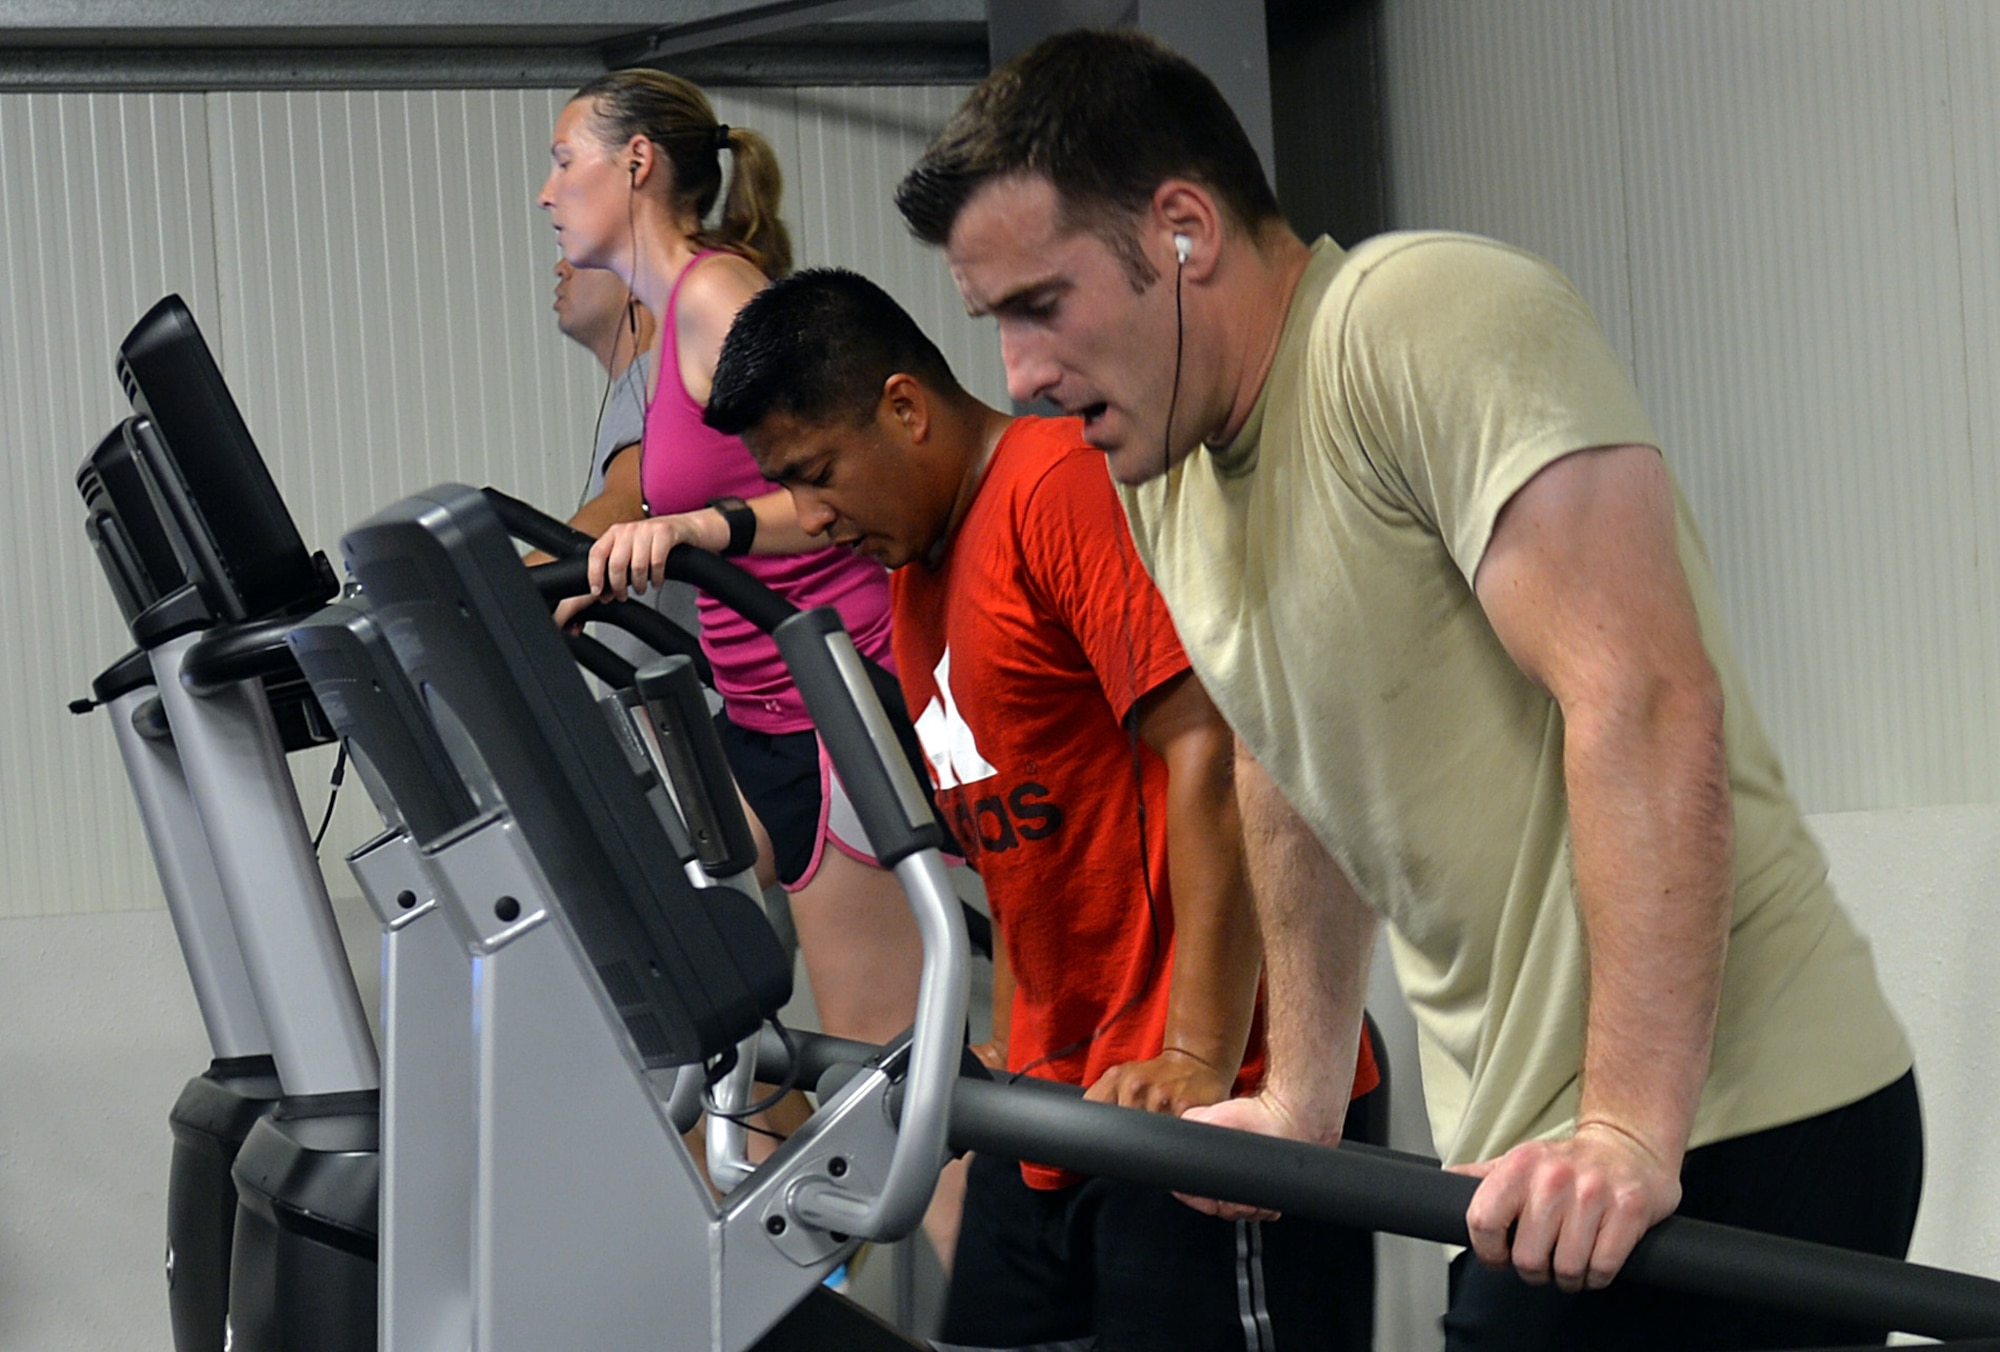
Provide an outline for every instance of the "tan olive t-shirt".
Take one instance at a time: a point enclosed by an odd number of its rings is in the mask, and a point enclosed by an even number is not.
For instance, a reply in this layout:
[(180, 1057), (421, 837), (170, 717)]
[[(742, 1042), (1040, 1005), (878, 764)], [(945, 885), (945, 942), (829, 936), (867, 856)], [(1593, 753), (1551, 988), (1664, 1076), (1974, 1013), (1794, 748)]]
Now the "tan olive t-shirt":
[[(1434, 1139), (1450, 1163), (1490, 1157), (1523, 1140), (1568, 1131), (1577, 1107), (1586, 960), (1573, 893), (1559, 710), (1508, 658), (1475, 598), (1471, 583), (1501, 507), (1541, 468), (1572, 451), (1657, 440), (1629, 378), (1575, 288), (1541, 259), (1488, 240), (1434, 232), (1380, 236), (1347, 253), (1322, 239), (1292, 302), (1274, 365), (1247, 425), (1230, 446), (1200, 449), (1162, 478), (1122, 492), (1141, 554), (1165, 595), (1194, 666), (1228, 719), (1373, 907), (1385, 917), (1399, 978), (1416, 1015)], [(1869, 953), (1828, 889), (1825, 864), (1790, 797), (1728, 641), (1706, 552), (1676, 488), (1679, 552), (1726, 701), (1725, 731), (1736, 824), (1736, 897), (1712, 1067), (1692, 1135), (1695, 1146), (1800, 1119), (1866, 1096), (1908, 1070), (1912, 1053), (1880, 992)]]

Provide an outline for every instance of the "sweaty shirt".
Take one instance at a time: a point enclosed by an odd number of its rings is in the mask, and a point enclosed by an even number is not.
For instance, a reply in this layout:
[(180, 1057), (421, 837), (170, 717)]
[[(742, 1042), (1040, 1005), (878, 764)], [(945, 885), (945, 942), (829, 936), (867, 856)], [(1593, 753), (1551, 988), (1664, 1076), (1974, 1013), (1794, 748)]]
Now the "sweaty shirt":
[[(1577, 291), (1543, 260), (1476, 236), (1410, 232), (1371, 239), (1348, 254), (1322, 239), (1293, 297), (1270, 373), (1243, 430), (1229, 445), (1198, 449), (1162, 478), (1122, 491), (1136, 539), (1211, 697), (1372, 907), (1386, 917), (1392, 956), (1416, 1018), (1432, 1132), (1448, 1163), (1490, 1158), (1524, 1140), (1571, 1131), (1578, 1104), (1587, 960), (1573, 883), (1561, 709), (1509, 659), (1471, 586), (1502, 507), (1545, 465), (1583, 448), (1659, 443), (1630, 380)], [(1812, 1116), (1879, 1090), (1911, 1067), (1911, 1051), (1880, 991), (1867, 946), (1839, 906), (1753, 706), (1724, 624), (1714, 576), (1686, 505), (1675, 489), (1677, 547), (1707, 650), (1725, 693), (1724, 733), (1735, 821), (1735, 897), (1711, 1068), (1691, 1133), (1694, 1147)]]

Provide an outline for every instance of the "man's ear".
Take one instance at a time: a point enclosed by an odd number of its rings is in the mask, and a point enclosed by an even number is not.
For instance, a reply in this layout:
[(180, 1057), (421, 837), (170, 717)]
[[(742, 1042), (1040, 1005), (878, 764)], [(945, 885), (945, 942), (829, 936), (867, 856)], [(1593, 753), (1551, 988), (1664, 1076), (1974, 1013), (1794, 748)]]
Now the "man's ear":
[(1161, 268), (1171, 278), (1176, 269), (1188, 281), (1204, 280), (1215, 266), (1223, 228), (1223, 216), (1212, 195), (1200, 185), (1185, 179), (1169, 178), (1154, 191), (1147, 228), (1159, 238), (1158, 253)]
[(921, 444), (928, 438), (930, 415), (928, 390), (913, 376), (904, 372), (897, 372), (886, 379), (879, 411), (895, 421), (912, 444)]

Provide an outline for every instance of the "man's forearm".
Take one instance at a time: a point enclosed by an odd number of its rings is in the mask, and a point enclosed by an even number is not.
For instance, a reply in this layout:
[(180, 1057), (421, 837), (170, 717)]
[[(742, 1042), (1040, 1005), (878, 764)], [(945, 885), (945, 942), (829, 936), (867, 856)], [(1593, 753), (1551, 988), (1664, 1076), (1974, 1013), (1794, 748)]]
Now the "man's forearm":
[(1235, 778), (1264, 954), (1268, 1055), (1265, 1094), (1280, 1101), (1304, 1135), (1329, 1142), (1338, 1139), (1354, 1073), (1376, 917), (1271, 779), (1246, 750), (1238, 748)]
[(1733, 826), (1721, 727), (1720, 694), (1699, 682), (1567, 716), (1565, 747), (1575, 878), (1590, 965), (1579, 1122), (1627, 1134), (1677, 1174), (1707, 1075), (1732, 908)]
[(601, 536), (608, 527), (619, 522), (640, 520), (646, 515), (639, 471), (641, 462), (640, 447), (635, 443), (618, 449), (607, 463), (601, 489), (598, 495), (584, 502), (570, 521), (572, 527), (593, 537)]
[(1015, 990), (1015, 983), (1002, 929), (996, 917), (993, 927), (991, 1014), (991, 1035), (987, 1041), (974, 1048), (975, 1053), (990, 1070), (1004, 1073), (1008, 1068), (1012, 1012)]
[(1191, 1055), (1213, 1069), (1227, 1086), (1241, 1066), (1253, 1017), (1262, 958), (1237, 809), (1234, 782), (1234, 740), (1219, 722), (1213, 732), (1168, 759), (1167, 840), (1176, 948), (1161, 1050)]

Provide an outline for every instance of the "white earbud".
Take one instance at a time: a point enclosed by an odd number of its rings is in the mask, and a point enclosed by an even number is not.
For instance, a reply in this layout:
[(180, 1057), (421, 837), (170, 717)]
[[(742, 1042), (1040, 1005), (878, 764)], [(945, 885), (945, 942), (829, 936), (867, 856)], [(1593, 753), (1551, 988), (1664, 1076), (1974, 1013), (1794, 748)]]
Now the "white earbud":
[(1190, 237), (1183, 233), (1177, 233), (1172, 236), (1178, 265), (1185, 265), (1189, 259), (1192, 248), (1192, 243)]

